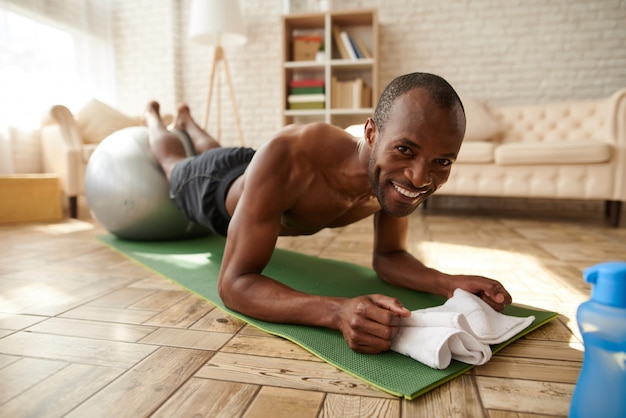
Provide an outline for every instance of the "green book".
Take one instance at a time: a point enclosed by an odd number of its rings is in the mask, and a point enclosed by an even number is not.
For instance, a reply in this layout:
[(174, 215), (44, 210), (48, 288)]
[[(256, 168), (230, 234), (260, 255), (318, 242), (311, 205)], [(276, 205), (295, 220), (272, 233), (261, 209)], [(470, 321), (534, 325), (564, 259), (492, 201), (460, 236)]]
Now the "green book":
[(291, 90), (291, 94), (317, 94), (324, 93), (324, 87), (292, 87)]

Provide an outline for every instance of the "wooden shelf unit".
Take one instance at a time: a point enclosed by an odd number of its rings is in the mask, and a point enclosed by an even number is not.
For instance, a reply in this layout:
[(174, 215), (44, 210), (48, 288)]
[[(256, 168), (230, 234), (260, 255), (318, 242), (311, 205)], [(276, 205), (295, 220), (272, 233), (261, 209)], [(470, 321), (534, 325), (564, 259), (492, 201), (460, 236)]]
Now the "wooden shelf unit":
[[(379, 94), (377, 56), (378, 58), (378, 29), (377, 12), (373, 8), (364, 10), (320, 12), (285, 15), (282, 19), (283, 34), (282, 95), (284, 99), (282, 112), (284, 124), (320, 121), (343, 127), (356, 123), (363, 123), (367, 117), (373, 115), (375, 104)], [(291, 93), (290, 84), (291, 80), (304, 80), (307, 79), (325, 80), (325, 101), (323, 109), (289, 109), (288, 97)], [(371, 90), (371, 96), (367, 107), (362, 107), (358, 104), (347, 107), (336, 104), (339, 93), (332, 88), (333, 80), (344, 81), (355, 80), (360, 77)], [(365, 46), (372, 58), (347, 59), (342, 57), (336, 45), (332, 27), (336, 27), (352, 36), (359, 38)], [(324, 46), (323, 51), (316, 60), (304, 61), (293, 61), (294, 37), (317, 35), (322, 37)]]

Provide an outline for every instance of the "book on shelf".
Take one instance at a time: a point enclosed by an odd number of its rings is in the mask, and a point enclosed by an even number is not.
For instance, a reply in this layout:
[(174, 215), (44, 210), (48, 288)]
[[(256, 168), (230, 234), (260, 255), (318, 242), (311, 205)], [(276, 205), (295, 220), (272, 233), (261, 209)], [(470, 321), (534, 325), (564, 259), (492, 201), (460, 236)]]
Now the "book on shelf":
[(341, 31), (339, 27), (340, 26), (334, 25), (332, 26), (333, 38), (334, 40), (338, 50), (342, 59), (350, 59), (350, 57), (347, 50), (341, 37)]
[(288, 103), (299, 103), (320, 102), (325, 102), (325, 94), (290, 94), (287, 99)]
[(291, 80), (289, 83), (290, 87), (294, 88), (303, 87), (324, 87), (325, 83), (326, 82), (322, 79), (304, 79), (300, 80)]
[(322, 93), (318, 93), (316, 94), (292, 94), (288, 95), (287, 99), (288, 105), (288, 109), (293, 110), (318, 109), (325, 109), (325, 100), (326, 96)]
[(338, 109), (371, 108), (372, 100), (371, 102), (372, 91), (371, 87), (361, 78), (357, 78), (353, 80), (342, 81), (333, 76), (331, 83), (331, 108)]
[(293, 94), (315, 94), (322, 93), (326, 92), (323, 86), (318, 86), (320, 87), (291, 87), (290, 89), (290, 93)]
[(342, 59), (350, 59), (373, 58), (371, 53), (361, 38), (355, 34), (350, 34), (346, 31), (341, 30), (337, 25), (333, 25), (332, 30), (335, 43)]
[(361, 38), (357, 35), (352, 35), (351, 37), (353, 41), (355, 48), (358, 52), (362, 59), (363, 58), (373, 58), (373, 57), (369, 50)]
[(325, 102), (304, 102), (302, 103), (289, 103), (288, 105), (288, 109), (291, 110), (311, 110), (324, 109), (325, 107)]
[(349, 36), (347, 32), (343, 31), (340, 32), (340, 37), (343, 44), (348, 54), (349, 58), (354, 60), (359, 58), (356, 51), (353, 46)]

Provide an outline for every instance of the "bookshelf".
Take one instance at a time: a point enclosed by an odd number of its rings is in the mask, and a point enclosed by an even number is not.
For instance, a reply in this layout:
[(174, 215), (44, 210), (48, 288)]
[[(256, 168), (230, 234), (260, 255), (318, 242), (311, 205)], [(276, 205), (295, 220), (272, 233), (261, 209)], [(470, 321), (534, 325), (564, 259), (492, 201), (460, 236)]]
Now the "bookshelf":
[[(324, 122), (344, 127), (357, 123), (363, 123), (367, 117), (371, 116), (379, 93), (378, 84), (378, 26), (376, 10), (371, 9), (349, 11), (334, 11), (283, 15), (282, 20), (283, 33), (282, 96), (284, 100), (282, 112), (284, 124), (297, 123)], [(348, 45), (352, 46), (353, 55), (348, 49)]]

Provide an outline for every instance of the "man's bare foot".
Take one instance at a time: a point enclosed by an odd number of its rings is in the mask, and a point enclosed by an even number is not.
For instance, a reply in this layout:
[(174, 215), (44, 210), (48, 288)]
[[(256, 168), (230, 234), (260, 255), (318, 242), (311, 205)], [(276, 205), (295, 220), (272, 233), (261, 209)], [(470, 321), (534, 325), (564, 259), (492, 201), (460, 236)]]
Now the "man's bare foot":
[(173, 123), (174, 128), (187, 132), (193, 143), (196, 153), (199, 154), (211, 148), (216, 148), (221, 146), (218, 142), (196, 123), (192, 117), (188, 105), (183, 103), (178, 106), (178, 111), (175, 119)]
[(193, 130), (195, 123), (192, 118), (190, 112), (188, 105), (183, 103), (178, 106), (177, 113), (173, 123), (174, 128), (181, 130), (187, 131), (190, 124)]
[(178, 137), (174, 134), (167, 130), (161, 118), (159, 102), (151, 101), (148, 104), (144, 113), (144, 120), (148, 129), (148, 135), (150, 150), (163, 169), (169, 180), (171, 171), (176, 163), (186, 157), (186, 153), (183, 145)]
[(148, 128), (157, 129), (161, 129), (161, 128), (165, 129), (160, 113), (160, 104), (155, 101), (150, 101), (147, 106), (143, 118), (144, 123)]

